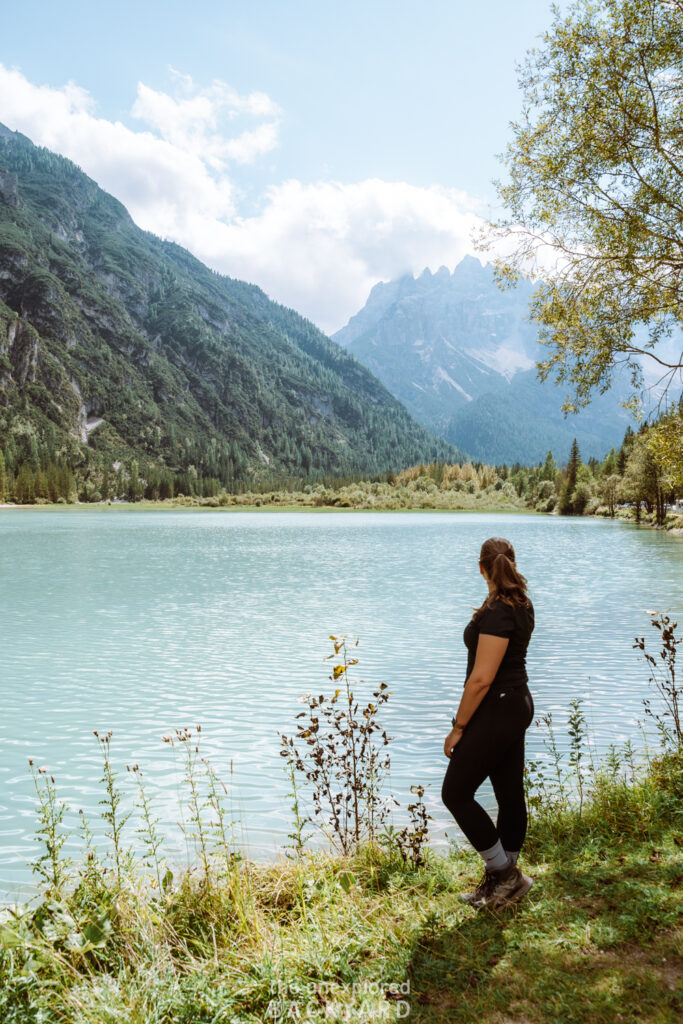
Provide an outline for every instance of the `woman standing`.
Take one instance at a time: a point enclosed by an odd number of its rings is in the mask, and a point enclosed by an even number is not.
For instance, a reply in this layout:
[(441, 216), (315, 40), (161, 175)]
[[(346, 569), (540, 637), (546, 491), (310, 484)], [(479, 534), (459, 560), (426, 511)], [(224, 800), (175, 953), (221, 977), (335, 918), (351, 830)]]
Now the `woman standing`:
[[(468, 840), (482, 857), (486, 869), (476, 891), (461, 896), (475, 907), (500, 907), (525, 895), (533, 883), (515, 864), (526, 833), (527, 817), (523, 780), (525, 731), (533, 720), (534, 708), (524, 660), (534, 624), (534, 608), (526, 592), (527, 580), (517, 570), (513, 546), (504, 538), (489, 538), (481, 547), (479, 569), (488, 583), (489, 595), (476, 611), (463, 633), (468, 652), (467, 676), (461, 701), (444, 745), (444, 753), (450, 759), (442, 787), (442, 799)], [(484, 779), (490, 778), (498, 805), (497, 825), (473, 797)]]

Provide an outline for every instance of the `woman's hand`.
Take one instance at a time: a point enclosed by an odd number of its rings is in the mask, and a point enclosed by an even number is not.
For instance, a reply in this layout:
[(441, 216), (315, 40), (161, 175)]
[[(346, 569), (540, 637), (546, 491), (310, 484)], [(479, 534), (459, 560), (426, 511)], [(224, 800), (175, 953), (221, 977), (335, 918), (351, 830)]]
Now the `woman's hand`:
[(447, 758), (450, 758), (452, 749), (458, 742), (461, 738), (463, 734), (463, 729), (459, 727), (454, 727), (447, 736), (444, 745), (444, 752)]

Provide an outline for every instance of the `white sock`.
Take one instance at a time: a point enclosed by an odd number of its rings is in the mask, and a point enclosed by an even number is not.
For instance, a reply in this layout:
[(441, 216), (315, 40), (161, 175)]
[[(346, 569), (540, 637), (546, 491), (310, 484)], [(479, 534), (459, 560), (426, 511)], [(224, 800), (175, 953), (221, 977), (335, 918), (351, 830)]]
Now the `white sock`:
[(508, 856), (502, 845), (501, 841), (499, 839), (491, 848), (481, 851), (477, 851), (484, 861), (488, 870), (501, 870), (509, 865), (509, 861)]
[(513, 865), (515, 865), (517, 861), (520, 851), (506, 851), (507, 856), (509, 857)]

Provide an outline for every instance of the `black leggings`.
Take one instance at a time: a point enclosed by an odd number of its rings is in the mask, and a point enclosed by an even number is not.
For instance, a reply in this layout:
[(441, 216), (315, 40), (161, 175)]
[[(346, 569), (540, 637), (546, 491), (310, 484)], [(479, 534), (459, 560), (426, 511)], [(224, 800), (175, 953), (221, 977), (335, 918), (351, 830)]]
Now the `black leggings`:
[[(442, 800), (467, 838), (477, 851), (488, 850), (499, 838), (506, 851), (519, 851), (526, 835), (527, 817), (523, 778), (525, 733), (534, 716), (533, 698), (527, 687), (515, 688), (501, 688), (499, 692), (488, 691), (469, 722), (451, 755), (442, 787)], [(498, 806), (497, 822), (495, 826), (489, 815), (474, 798), (476, 791), (487, 777), (491, 780)]]

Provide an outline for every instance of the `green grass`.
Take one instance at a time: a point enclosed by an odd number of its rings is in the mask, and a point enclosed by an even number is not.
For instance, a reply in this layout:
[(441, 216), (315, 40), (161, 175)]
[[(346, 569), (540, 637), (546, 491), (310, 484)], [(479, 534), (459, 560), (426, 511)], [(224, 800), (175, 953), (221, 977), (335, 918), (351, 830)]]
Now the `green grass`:
[(67, 1022), (82, 1024), (186, 1024), (272, 1021), (278, 1004), (284, 1020), (376, 1022), (386, 1020), (496, 1024), (678, 1023), (683, 1012), (683, 753), (670, 752), (652, 760), (629, 780), (614, 769), (596, 771), (584, 810), (537, 798), (520, 864), (535, 880), (528, 896), (517, 905), (496, 912), (470, 909), (457, 896), (480, 878), (481, 862), (473, 851), (452, 846), (446, 854), (429, 849), (422, 867), (404, 861), (391, 841), (365, 844), (349, 858), (319, 851), (265, 865), (244, 860), (237, 852), (216, 846), (209, 874), (198, 864), (161, 893), (146, 869), (126, 854), (120, 885), (110, 859), (84, 861), (68, 891), (47, 897), (38, 908), (4, 912), (0, 941), (0, 1018), (4, 1024)]

